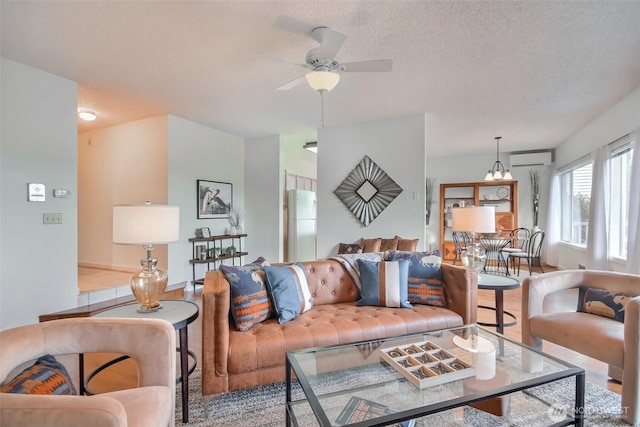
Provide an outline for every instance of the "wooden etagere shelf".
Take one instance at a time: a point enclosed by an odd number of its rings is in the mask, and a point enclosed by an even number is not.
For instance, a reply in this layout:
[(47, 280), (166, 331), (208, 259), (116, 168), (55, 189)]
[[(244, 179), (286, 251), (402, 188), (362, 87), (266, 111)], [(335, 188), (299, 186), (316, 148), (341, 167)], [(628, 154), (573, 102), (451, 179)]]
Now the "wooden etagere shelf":
[(440, 202), (439, 206), (440, 212), (440, 246), (444, 259), (452, 261), (455, 257), (455, 245), (453, 241), (451, 224), (452, 220), (451, 210), (455, 207), (470, 206), (496, 206), (496, 232), (509, 232), (518, 227), (518, 181), (481, 181), (479, 182), (451, 183), (440, 184)]
[[(188, 239), (192, 246), (192, 258), (188, 261), (192, 266), (193, 286), (204, 284), (204, 278), (200, 278), (196, 279), (196, 265), (207, 264), (207, 270), (211, 270), (211, 263), (214, 269), (218, 268), (225, 260), (230, 260), (232, 265), (236, 265), (236, 260), (241, 264), (241, 258), (249, 253), (242, 251), (243, 239), (247, 237), (247, 234), (230, 235), (226, 234), (224, 235), (216, 235), (208, 237), (195, 237)], [(229, 250), (232, 246), (233, 250)]]

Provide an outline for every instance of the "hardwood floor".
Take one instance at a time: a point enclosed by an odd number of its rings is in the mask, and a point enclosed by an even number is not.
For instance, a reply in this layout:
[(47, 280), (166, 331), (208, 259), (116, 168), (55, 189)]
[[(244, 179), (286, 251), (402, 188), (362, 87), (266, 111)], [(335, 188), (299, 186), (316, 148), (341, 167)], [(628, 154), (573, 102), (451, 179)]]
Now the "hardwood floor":
[[(545, 352), (584, 368), (587, 374), (587, 380), (617, 393), (621, 393), (621, 384), (607, 378), (607, 365), (598, 361), (553, 344), (545, 342), (544, 347)], [(135, 364), (129, 360), (104, 371), (94, 378), (90, 385), (93, 391), (100, 392), (134, 387), (136, 382)], [(188, 328), (189, 340), (189, 348), (196, 353), (198, 360), (202, 359), (201, 354), (202, 318), (198, 317)], [(505, 291), (504, 296), (505, 309), (515, 315), (517, 319), (521, 319), (521, 289)], [(106, 361), (111, 360), (114, 356), (102, 354), (98, 355), (88, 355), (85, 361), (87, 373)], [(479, 305), (495, 306), (495, 296), (493, 291), (480, 290), (478, 297)], [(191, 301), (201, 306), (201, 288), (197, 289), (195, 293), (191, 291), (193, 287), (189, 285), (185, 294), (185, 300)], [(521, 341), (520, 324), (505, 329), (505, 335), (517, 341)], [(488, 322), (495, 322), (495, 314), (487, 310), (478, 310), (479, 321)], [(545, 266), (545, 271), (550, 271), (554, 269)]]

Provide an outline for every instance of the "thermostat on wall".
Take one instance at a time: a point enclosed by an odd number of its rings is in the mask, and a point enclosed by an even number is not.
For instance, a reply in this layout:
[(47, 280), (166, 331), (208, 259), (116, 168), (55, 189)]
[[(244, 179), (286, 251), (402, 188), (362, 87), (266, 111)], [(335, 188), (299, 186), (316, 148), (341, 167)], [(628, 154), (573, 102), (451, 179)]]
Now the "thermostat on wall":
[(37, 183), (28, 183), (28, 201), (35, 202), (45, 202), (45, 185)]

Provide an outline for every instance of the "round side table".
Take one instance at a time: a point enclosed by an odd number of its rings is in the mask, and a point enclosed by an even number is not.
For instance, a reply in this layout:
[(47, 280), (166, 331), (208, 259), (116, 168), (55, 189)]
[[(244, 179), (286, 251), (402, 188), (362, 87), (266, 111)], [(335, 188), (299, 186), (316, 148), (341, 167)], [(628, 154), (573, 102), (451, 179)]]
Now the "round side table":
[[(517, 324), (517, 318), (511, 313), (504, 310), (504, 298), (503, 291), (517, 289), (521, 286), (519, 280), (511, 277), (486, 274), (478, 274), (478, 289), (485, 290), (493, 290), (495, 293), (495, 307), (480, 305), (477, 307), (484, 309), (495, 311), (496, 319), (496, 323), (484, 323), (478, 322), (478, 324), (484, 326), (495, 327), (498, 333), (503, 334), (505, 327), (513, 326)], [(504, 318), (505, 315), (512, 320), (505, 324)]]
[[(137, 311), (139, 304), (135, 303), (114, 308), (97, 313), (94, 317), (123, 318), (151, 318), (167, 320), (171, 323), (179, 334), (179, 345), (181, 374), (175, 383), (182, 383), (182, 415), (183, 423), (188, 423), (188, 377), (195, 369), (197, 362), (196, 354), (188, 349), (188, 335), (187, 326), (193, 322), (199, 315), (199, 309), (197, 305), (189, 301), (173, 300), (160, 300), (162, 308), (154, 312), (146, 313), (141, 313)], [(97, 369), (88, 376), (85, 385), (85, 390), (88, 383), (96, 374), (112, 365), (128, 358), (128, 356), (122, 356), (105, 364)], [(189, 368), (189, 357), (193, 358), (193, 365)]]

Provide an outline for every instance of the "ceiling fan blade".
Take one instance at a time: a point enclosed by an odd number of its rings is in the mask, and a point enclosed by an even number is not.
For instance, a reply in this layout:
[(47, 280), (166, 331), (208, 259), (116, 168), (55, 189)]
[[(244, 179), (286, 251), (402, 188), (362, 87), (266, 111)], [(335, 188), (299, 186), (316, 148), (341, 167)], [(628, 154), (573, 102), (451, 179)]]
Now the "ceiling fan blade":
[(303, 75), (277, 88), (278, 91), (281, 91), (288, 90), (300, 84), (305, 81), (305, 76)]
[(325, 27), (318, 27), (312, 31), (312, 37), (320, 43), (324, 56), (330, 59), (334, 59), (342, 46), (346, 38), (346, 35)]
[(343, 72), (390, 72), (392, 69), (392, 59), (381, 59), (379, 60), (375, 60), (363, 61), (347, 63), (340, 64)]

